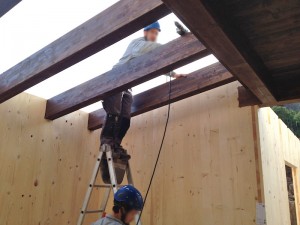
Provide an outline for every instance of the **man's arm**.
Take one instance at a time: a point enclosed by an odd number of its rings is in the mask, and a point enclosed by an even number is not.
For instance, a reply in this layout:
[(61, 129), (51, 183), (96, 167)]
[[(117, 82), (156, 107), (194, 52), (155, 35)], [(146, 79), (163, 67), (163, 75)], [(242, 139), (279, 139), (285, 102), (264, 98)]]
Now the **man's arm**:
[[(134, 44), (132, 48), (132, 54), (136, 57), (137, 57), (153, 50), (161, 46), (162, 46), (162, 44), (145, 40), (146, 39), (142, 38), (138, 40)], [(173, 71), (170, 72), (164, 75), (172, 77), (177, 79), (178, 78), (186, 77), (185, 75), (181, 74), (177, 74)]]

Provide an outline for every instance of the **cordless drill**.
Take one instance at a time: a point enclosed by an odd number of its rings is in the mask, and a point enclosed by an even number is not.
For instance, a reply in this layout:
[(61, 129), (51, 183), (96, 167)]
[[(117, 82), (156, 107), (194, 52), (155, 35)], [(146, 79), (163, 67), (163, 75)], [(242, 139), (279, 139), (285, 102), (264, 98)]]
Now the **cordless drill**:
[(189, 32), (186, 28), (183, 27), (179, 22), (175, 21), (176, 30), (179, 35), (182, 36)]

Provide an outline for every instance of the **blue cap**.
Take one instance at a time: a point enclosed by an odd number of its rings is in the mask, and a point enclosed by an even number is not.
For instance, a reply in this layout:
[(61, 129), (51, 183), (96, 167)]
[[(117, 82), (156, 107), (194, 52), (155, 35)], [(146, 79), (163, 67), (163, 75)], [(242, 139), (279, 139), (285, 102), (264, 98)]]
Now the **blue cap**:
[(126, 185), (118, 190), (114, 195), (114, 203), (119, 206), (131, 209), (135, 209), (136, 210), (141, 211), (143, 207), (143, 199), (141, 193), (134, 187), (130, 185)]
[(147, 31), (152, 29), (156, 29), (160, 31), (161, 31), (160, 26), (160, 25), (157, 21), (149, 25), (144, 28), (144, 31)]

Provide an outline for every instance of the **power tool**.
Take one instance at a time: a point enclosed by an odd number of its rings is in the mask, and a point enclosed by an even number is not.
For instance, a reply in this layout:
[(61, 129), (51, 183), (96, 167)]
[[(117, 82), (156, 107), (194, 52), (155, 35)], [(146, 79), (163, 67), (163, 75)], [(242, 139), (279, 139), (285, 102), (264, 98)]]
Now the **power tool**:
[(186, 34), (186, 33), (190, 33), (189, 32), (186, 28), (182, 27), (184, 26), (179, 23), (180, 22), (175, 21), (176, 30), (179, 35), (182, 36)]

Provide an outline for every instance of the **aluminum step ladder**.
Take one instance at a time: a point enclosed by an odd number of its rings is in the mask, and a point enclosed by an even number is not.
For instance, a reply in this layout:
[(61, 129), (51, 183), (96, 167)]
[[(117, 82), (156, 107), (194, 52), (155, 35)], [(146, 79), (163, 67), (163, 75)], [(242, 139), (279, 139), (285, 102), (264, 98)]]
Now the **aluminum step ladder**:
[[(100, 147), (100, 151), (92, 175), (91, 180), (88, 187), (80, 214), (77, 225), (83, 225), (86, 214), (98, 213), (100, 218), (105, 211), (106, 207), (110, 194), (111, 188), (115, 194), (118, 188), (124, 186), (117, 183), (117, 179), (115, 169), (115, 165), (114, 161), (112, 157), (112, 149), (110, 145), (105, 144)], [(100, 170), (100, 165), (102, 158), (106, 155), (106, 156), (111, 184), (95, 184), (98, 175)], [(101, 188), (106, 189), (99, 209), (93, 210), (88, 210), (89, 202), (94, 188)], [(129, 162), (128, 160), (124, 168), (127, 178), (128, 184), (133, 185), (133, 181)], [(136, 221), (137, 222), (139, 216), (137, 214)], [(142, 225), (140, 221), (138, 225)]]

